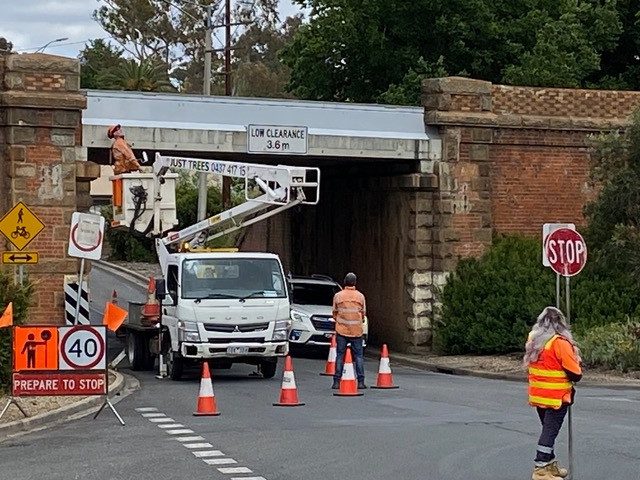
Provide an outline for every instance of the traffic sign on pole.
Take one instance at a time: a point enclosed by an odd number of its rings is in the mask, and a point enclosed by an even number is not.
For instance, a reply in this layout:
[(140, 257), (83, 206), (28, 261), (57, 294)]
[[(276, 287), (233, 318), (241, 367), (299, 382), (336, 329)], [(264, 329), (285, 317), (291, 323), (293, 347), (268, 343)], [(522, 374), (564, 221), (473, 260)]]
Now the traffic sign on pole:
[(39, 254), (36, 252), (21, 252), (12, 251), (8, 252), (2, 252), (2, 264), (12, 264), (16, 265), (27, 264), (37, 264), (39, 259)]
[(587, 248), (586, 243), (581, 235), (575, 230), (568, 228), (561, 228), (551, 233), (545, 240), (545, 246), (546, 256), (552, 269), (557, 273), (565, 277), (570, 277), (576, 275), (584, 268), (587, 258)]
[(15, 247), (19, 250), (23, 250), (45, 227), (38, 217), (22, 202), (18, 202), (15, 206), (0, 219), (0, 230)]
[(96, 260), (99, 260), (101, 256), (104, 234), (104, 217), (98, 215), (74, 212), (72, 218), (69, 239), (68, 255), (73, 257)]

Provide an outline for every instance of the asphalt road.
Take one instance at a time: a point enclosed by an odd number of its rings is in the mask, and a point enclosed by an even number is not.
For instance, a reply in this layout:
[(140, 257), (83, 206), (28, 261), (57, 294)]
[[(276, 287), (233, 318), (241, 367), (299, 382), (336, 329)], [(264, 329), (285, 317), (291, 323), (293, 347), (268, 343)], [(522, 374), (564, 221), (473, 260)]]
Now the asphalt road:
[[(143, 388), (115, 405), (128, 425), (121, 427), (109, 410), (104, 412), (94, 421), (90, 416), (59, 427), (0, 443), (1, 478), (16, 479), (158, 480), (189, 479), (345, 480), (509, 480), (530, 478), (532, 462), (539, 429), (534, 411), (526, 406), (525, 385), (519, 383), (443, 375), (394, 366), (394, 376), (401, 389), (382, 391), (367, 390), (363, 397), (339, 398), (331, 396), (330, 379), (317, 375), (324, 367), (324, 359), (295, 358), (294, 367), (302, 407), (282, 408), (271, 406), (279, 397), (281, 372), (272, 380), (250, 378), (251, 366), (214, 371), (214, 389), (221, 417), (193, 417), (199, 386), (198, 376), (179, 382), (155, 379), (152, 372), (137, 374)], [(640, 391), (632, 391), (580, 388), (574, 410), (575, 480), (638, 479), (640, 470)], [(559, 438), (559, 457), (566, 463), (566, 427)], [(367, 360), (368, 383), (374, 382), (376, 362)]]

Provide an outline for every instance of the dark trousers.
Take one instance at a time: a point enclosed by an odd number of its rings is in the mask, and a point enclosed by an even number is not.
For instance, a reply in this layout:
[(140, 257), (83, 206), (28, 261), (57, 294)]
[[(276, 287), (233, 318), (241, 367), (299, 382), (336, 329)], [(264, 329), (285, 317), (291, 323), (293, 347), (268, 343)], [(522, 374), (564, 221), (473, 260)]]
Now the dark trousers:
[(363, 337), (346, 337), (336, 333), (337, 348), (336, 346), (336, 368), (334, 376), (334, 381), (340, 381), (343, 372), (344, 362), (344, 356), (348, 343), (350, 343), (355, 363), (356, 375), (359, 382), (364, 382), (364, 369), (363, 346)]
[(557, 409), (536, 407), (542, 426), (542, 431), (538, 443), (535, 460), (536, 466), (544, 466), (555, 459), (554, 448), (555, 441), (561, 429), (569, 405), (563, 404), (561, 408)]

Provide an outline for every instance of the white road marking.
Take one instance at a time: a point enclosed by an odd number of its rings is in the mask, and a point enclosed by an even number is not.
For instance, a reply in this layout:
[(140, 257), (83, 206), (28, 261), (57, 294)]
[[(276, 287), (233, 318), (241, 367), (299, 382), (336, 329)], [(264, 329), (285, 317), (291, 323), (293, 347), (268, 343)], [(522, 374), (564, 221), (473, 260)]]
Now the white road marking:
[(248, 473), (254, 473), (249, 468), (245, 467), (222, 467), (217, 469), (224, 474)]
[(267, 480), (266, 478), (259, 476), (261, 477), (232, 477), (231, 480)]
[(155, 407), (142, 407), (134, 409), (138, 412), (155, 412), (159, 410)]
[(203, 441), (205, 440), (204, 437), (200, 436), (189, 436), (185, 437), (179, 437), (175, 438), (177, 441), (182, 442), (186, 442)]
[(146, 418), (167, 417), (166, 416), (164, 413), (156, 412), (152, 412), (154, 413), (143, 413), (142, 416)]
[(149, 421), (153, 423), (168, 423), (175, 422), (175, 420), (171, 418), (167, 417), (162, 417), (160, 418), (150, 418)]
[(195, 433), (193, 430), (184, 428), (185, 429), (176, 429), (166, 430), (166, 434), (167, 433), (170, 435), (192, 434)]
[(184, 426), (183, 424), (175, 423), (171, 424), (161, 424), (157, 425), (158, 427), (163, 429), (176, 428), (183, 428)]
[(209, 443), (188, 443), (183, 445), (186, 446), (184, 447), (191, 449), (209, 448), (213, 448), (213, 446)]
[(215, 457), (222, 456), (226, 455), (224, 453), (218, 450), (213, 450), (209, 451), (196, 451), (192, 452), (195, 457), (200, 458)]
[(222, 465), (237, 464), (237, 461), (231, 458), (212, 458), (208, 459), (203, 459), (204, 462), (210, 465)]

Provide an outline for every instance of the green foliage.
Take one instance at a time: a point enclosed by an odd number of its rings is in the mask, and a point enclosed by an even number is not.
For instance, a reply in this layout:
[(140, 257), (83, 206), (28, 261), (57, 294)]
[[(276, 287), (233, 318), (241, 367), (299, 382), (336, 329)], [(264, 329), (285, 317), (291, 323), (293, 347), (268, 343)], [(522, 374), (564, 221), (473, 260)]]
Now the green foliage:
[(451, 354), (475, 353), (484, 354), (504, 353), (522, 350), (530, 325), (544, 307), (554, 303), (554, 276), (545, 271), (541, 264), (539, 240), (521, 237), (504, 237), (495, 239), (493, 247), (480, 259), (462, 259), (442, 291), (442, 319), (436, 323), (434, 330), (434, 349)]
[(631, 370), (640, 370), (640, 322), (627, 319), (626, 321), (618, 322), (591, 328), (581, 335), (576, 336), (581, 352), (581, 356), (585, 365), (618, 370), (625, 372)]
[[(292, 42), (283, 50), (283, 59), (292, 70), (289, 89), (301, 98), (360, 102), (385, 101), (400, 103), (418, 99), (415, 93), (407, 95), (397, 91), (399, 85), (406, 84), (415, 86), (420, 78), (433, 74), (420, 63), (430, 66), (440, 65), (443, 72), (501, 83), (529, 84), (561, 87), (596, 85), (608, 74), (599, 70), (605, 52), (615, 50), (623, 28), (638, 30), (622, 14), (631, 14), (631, 8), (619, 7), (614, 0), (529, 0), (517, 2), (509, 0), (315, 0), (297, 0), (300, 4), (311, 8), (310, 22), (302, 26)], [(627, 66), (638, 63), (628, 54), (625, 58)]]
[(96, 78), (105, 88), (115, 90), (137, 91), (150, 92), (165, 92), (174, 91), (175, 89), (170, 82), (166, 70), (166, 66), (156, 60), (144, 60), (139, 62), (133, 59), (128, 59), (122, 61), (118, 66), (110, 70), (103, 72)]
[(387, 90), (378, 97), (377, 101), (384, 104), (403, 105), (416, 105), (420, 104), (422, 89), (422, 81), (426, 78), (433, 78), (444, 77), (448, 75), (446, 70), (443, 65), (444, 57), (440, 56), (435, 64), (429, 63), (421, 57), (415, 67), (411, 67), (407, 73), (399, 84), (391, 84)]
[(102, 209), (101, 213), (105, 218), (106, 227), (105, 236), (111, 252), (110, 259), (115, 260), (138, 262), (147, 262), (152, 263), (157, 261), (154, 244), (152, 239), (145, 237), (138, 233), (133, 233), (126, 229), (119, 228), (115, 229), (111, 227), (111, 221), (113, 218), (112, 207), (108, 206)]
[[(27, 280), (22, 287), (13, 283), (13, 275), (7, 270), (0, 270), (0, 314), (2, 314), (9, 302), (13, 302), (14, 324), (18, 325), (24, 323), (27, 315), (31, 297), (33, 293), (33, 285)], [(2, 328), (0, 331), (0, 391), (7, 388), (10, 384), (12, 360), (11, 328)]]
[(109, 44), (102, 39), (91, 40), (80, 53), (79, 57), (81, 69), (81, 87), (88, 89), (106, 89), (110, 88), (109, 84), (104, 81), (104, 78), (112, 71), (117, 69), (124, 61), (122, 55), (124, 51)]

